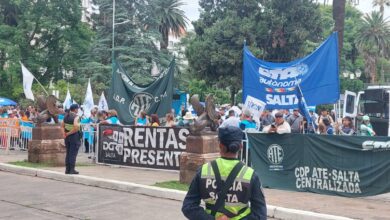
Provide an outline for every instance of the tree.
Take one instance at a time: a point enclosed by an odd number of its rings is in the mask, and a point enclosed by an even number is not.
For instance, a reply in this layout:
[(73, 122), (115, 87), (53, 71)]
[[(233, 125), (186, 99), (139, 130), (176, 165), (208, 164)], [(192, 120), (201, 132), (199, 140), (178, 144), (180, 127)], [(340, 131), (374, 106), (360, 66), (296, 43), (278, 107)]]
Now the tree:
[(384, 10), (385, 6), (390, 6), (390, 0), (373, 0), (373, 5), (374, 7), (379, 6), (380, 8), (380, 12), (383, 16), (384, 14)]
[(265, 21), (265, 29), (261, 29), (261, 26), (257, 26), (254, 31), (261, 30), (256, 32), (256, 46), (261, 48), (263, 52), (262, 57), (268, 61), (279, 62), (286, 62), (308, 55), (303, 49), (308, 42), (322, 42), (324, 38), (322, 36), (321, 16), (319, 8), (319, 5), (308, 0), (275, 0), (273, 1), (265, 1), (264, 6), (264, 13), (262, 13), (255, 19), (258, 20), (260, 19)]
[(84, 70), (87, 76), (98, 80), (102, 85), (103, 89), (107, 89), (110, 85), (112, 70), (111, 64), (112, 52), (115, 52), (115, 59), (120, 62), (126, 71), (132, 75), (133, 80), (140, 84), (148, 84), (154, 80), (151, 76), (151, 70), (154, 61), (162, 69), (168, 66), (170, 61), (172, 60), (172, 56), (166, 51), (160, 51), (156, 44), (160, 38), (160, 34), (158, 30), (159, 21), (156, 16), (155, 5), (155, 1), (139, 0), (126, 0), (116, 1), (115, 30), (115, 47), (113, 51), (112, 46), (112, 19), (113, 15), (112, 0), (95, 0), (94, 3), (100, 6), (100, 14), (92, 16), (96, 35), (93, 40), (93, 45), (88, 53), (84, 58), (85, 66)]
[[(347, 71), (354, 72), (358, 70), (363, 70), (364, 64), (363, 57), (357, 48), (355, 41), (363, 22), (362, 18), (362, 13), (357, 9), (350, 4), (347, 4), (345, 10), (345, 18), (343, 44), (342, 52), (340, 58), (340, 68), (341, 72)], [(321, 14), (322, 26), (324, 31), (323, 34), (323, 38), (327, 37), (334, 31), (334, 27), (335, 23), (332, 17), (332, 6), (326, 5), (320, 6)]]
[(64, 1), (60, 0), (38, 0), (34, 1), (26, 0), (2, 0), (0, 6), (0, 76), (5, 86), (1, 85), (2, 92), (12, 96), (17, 99), (22, 95), (22, 92), (14, 93), (21, 84), (21, 72), (19, 61), (22, 61), (35, 76), (39, 80), (44, 84), (52, 80), (62, 79), (66, 73), (72, 73), (74, 77), (79, 74), (77, 68), (81, 56), (88, 50), (92, 33), (89, 27), (81, 22), (81, 11), (80, 2), (77, 0)]
[(184, 3), (179, 0), (155, 0), (155, 10), (157, 18), (159, 22), (159, 26), (158, 28), (161, 35), (160, 47), (162, 50), (168, 48), (169, 34), (170, 32), (176, 37), (182, 36), (185, 31), (186, 27), (188, 23), (188, 19), (185, 15), (183, 10), (179, 9)]
[(370, 15), (368, 14), (365, 15), (363, 24), (357, 36), (356, 43), (359, 49), (363, 54), (365, 59), (366, 67), (365, 72), (370, 79), (371, 84), (376, 82), (377, 65), (380, 57), (388, 57), (389, 53), (390, 41), (390, 28), (389, 24), (387, 20), (383, 19), (383, 15), (379, 12), (374, 11)]
[(189, 44), (186, 50), (186, 56), (189, 62), (189, 66), (192, 74), (199, 79), (204, 79), (208, 86), (214, 85), (218, 88), (230, 88), (231, 94), (231, 101), (233, 104), (234, 94), (241, 87), (240, 83), (242, 67), (242, 49), (245, 38), (249, 41), (253, 42), (255, 37), (252, 32), (256, 15), (260, 9), (256, 0), (244, 1), (246, 0), (232, 1), (227, 1), (219, 0), (214, 4), (214, 0), (203, 0), (199, 2), (204, 11), (201, 13), (199, 21), (193, 22), (196, 35)]

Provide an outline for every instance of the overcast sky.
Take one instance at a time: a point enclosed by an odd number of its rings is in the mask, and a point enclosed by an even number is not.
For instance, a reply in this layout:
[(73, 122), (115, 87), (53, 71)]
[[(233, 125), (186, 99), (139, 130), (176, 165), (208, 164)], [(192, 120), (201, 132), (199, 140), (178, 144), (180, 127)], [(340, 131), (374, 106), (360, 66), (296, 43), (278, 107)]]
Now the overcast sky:
[[(185, 4), (182, 8), (185, 12), (186, 15), (191, 21), (196, 20), (199, 18), (199, 9), (198, 0), (182, 0)], [(360, 10), (365, 13), (371, 12), (373, 10), (379, 10), (379, 8), (378, 7), (374, 8), (372, 6), (372, 0), (359, 0), (360, 4), (356, 7)], [(390, 7), (386, 7), (388, 8), (385, 8), (385, 17), (386, 17), (390, 16)]]

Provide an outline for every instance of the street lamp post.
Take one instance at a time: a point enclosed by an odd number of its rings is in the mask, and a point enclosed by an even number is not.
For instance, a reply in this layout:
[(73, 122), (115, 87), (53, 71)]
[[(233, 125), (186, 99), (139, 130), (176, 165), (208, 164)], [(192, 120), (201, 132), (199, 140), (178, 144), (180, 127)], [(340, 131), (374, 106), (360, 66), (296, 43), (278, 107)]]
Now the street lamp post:
[(115, 41), (114, 43), (115, 39), (115, 0), (113, 0), (113, 14), (112, 18), (113, 16), (112, 21), (112, 68), (114, 71), (114, 53)]
[(359, 79), (362, 74), (362, 71), (359, 69), (357, 69), (354, 73), (347, 70), (342, 73), (344, 78), (357, 79)]

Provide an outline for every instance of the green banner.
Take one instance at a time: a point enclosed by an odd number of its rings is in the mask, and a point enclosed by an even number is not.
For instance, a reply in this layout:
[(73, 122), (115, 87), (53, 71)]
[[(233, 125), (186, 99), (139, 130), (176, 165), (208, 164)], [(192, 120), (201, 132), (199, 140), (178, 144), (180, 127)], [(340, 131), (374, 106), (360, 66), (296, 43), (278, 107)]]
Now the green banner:
[(309, 135), (295, 134), (272, 134), (248, 133), (248, 139), (253, 167), (260, 177), (264, 187), (301, 191), (312, 192), (350, 197), (370, 196), (390, 192), (390, 137), (344, 136)]
[(134, 124), (135, 119), (141, 111), (145, 111), (148, 115), (153, 114), (158, 114), (159, 117), (165, 117), (165, 114), (171, 111), (173, 92), (173, 85), (175, 64), (175, 60), (173, 60), (166, 71), (162, 72), (157, 79), (150, 84), (145, 86), (141, 86), (132, 80), (130, 75), (125, 71), (117, 61), (115, 62), (111, 85), (108, 98), (109, 108), (117, 110), (119, 119), (124, 124)]

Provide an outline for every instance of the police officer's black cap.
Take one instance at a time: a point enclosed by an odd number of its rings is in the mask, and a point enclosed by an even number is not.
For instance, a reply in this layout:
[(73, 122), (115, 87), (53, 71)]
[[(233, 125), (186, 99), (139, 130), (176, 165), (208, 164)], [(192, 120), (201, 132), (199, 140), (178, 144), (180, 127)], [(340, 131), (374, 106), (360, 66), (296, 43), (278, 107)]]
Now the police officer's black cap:
[(70, 107), (71, 112), (72, 111), (76, 109), (79, 109), (79, 105), (77, 104), (72, 104)]
[(224, 143), (229, 143), (235, 141), (242, 141), (243, 137), (243, 132), (240, 128), (232, 126), (229, 126), (220, 128), (219, 129), (218, 135), (220, 142)]

